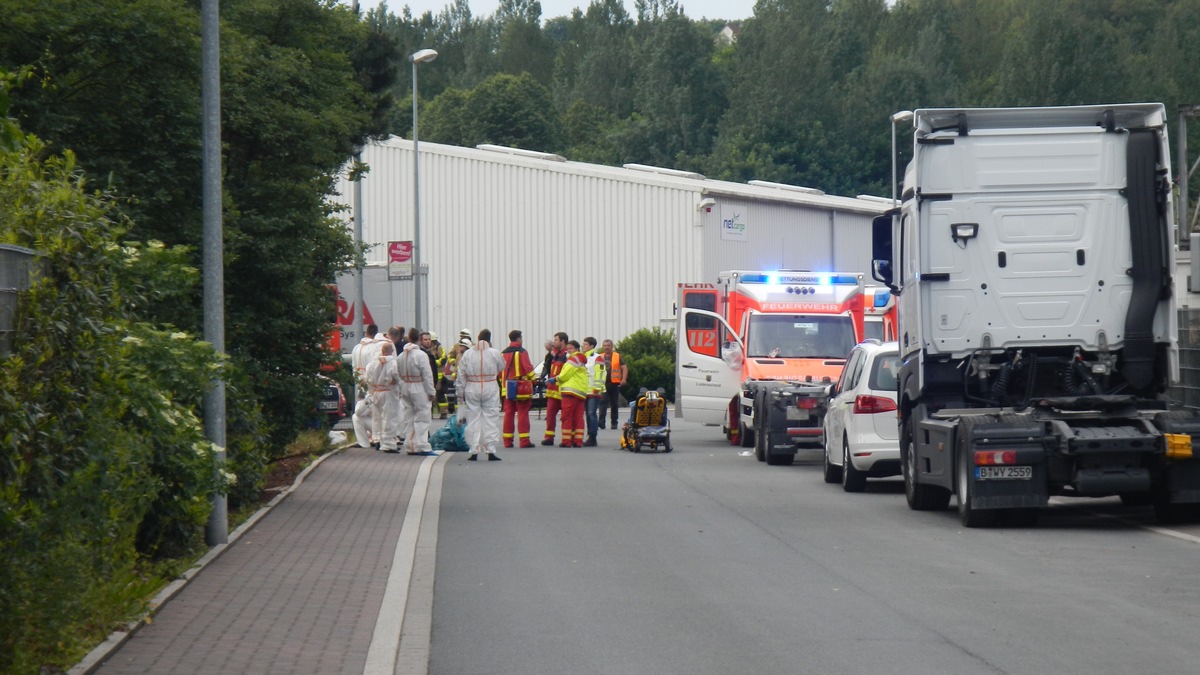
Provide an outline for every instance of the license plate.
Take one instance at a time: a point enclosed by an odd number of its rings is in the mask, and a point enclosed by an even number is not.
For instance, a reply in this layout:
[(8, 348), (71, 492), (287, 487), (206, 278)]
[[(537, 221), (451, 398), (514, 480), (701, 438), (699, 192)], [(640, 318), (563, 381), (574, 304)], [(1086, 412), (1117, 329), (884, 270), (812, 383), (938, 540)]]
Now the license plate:
[(1032, 466), (984, 466), (975, 468), (975, 476), (976, 480), (1030, 480), (1032, 477)]
[(789, 420), (808, 420), (810, 417), (810, 411), (806, 409), (803, 409), (793, 406), (787, 408), (787, 414), (786, 418)]
[(338, 402), (329, 402), (323, 401), (319, 403), (319, 410), (336, 410), (338, 406)]

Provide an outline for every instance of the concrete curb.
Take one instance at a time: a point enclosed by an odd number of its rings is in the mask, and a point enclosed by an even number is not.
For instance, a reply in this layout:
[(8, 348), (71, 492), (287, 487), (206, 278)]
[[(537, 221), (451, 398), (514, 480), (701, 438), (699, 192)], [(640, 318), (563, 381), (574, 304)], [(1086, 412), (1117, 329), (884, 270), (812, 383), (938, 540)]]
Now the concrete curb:
[(326, 459), (356, 445), (354, 441), (348, 441), (319, 457), (304, 469), (287, 489), (282, 491), (248, 518), (244, 523), (229, 534), (227, 543), (214, 546), (191, 567), (164, 588), (149, 601), (147, 610), (139, 617), (116, 630), (66, 673), (70, 675), (90, 675), (142, 627), (148, 624), (161, 608), (181, 591), (192, 578), (220, 556), (273, 509), (299, 487), (307, 476)]

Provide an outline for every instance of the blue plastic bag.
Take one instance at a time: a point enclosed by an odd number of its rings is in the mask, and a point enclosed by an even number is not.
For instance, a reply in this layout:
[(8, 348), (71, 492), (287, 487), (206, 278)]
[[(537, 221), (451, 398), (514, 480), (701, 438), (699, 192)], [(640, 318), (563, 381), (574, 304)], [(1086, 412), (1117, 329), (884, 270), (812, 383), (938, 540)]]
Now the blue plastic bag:
[(456, 415), (451, 415), (443, 427), (439, 429), (430, 436), (430, 444), (433, 450), (452, 451), (468, 451), (469, 447), (465, 440), (465, 425), (458, 422)]

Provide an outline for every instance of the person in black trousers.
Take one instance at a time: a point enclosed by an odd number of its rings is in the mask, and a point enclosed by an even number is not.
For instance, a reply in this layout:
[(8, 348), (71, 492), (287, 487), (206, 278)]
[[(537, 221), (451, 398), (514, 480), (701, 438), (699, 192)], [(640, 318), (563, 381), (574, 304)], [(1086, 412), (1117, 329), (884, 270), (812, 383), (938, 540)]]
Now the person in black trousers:
[(599, 428), (605, 428), (605, 409), (609, 409), (611, 416), (611, 427), (617, 430), (620, 405), (620, 388), (626, 383), (628, 375), (628, 369), (626, 365), (621, 359), (619, 353), (614, 351), (614, 346), (611, 339), (605, 339), (602, 344), (602, 355), (605, 360), (608, 373), (608, 378), (605, 395), (601, 398), (599, 416)]

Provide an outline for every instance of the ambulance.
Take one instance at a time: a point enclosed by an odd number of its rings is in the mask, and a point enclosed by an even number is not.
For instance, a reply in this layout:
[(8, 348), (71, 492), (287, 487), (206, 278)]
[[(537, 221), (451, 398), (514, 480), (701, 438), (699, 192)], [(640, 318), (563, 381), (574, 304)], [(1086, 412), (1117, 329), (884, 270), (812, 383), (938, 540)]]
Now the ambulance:
[(679, 283), (677, 304), (676, 415), (690, 421), (721, 426), (730, 442), (754, 448), (756, 457), (771, 464), (791, 464), (798, 446), (822, 446), (822, 423), (830, 385), (839, 377), (848, 353), (864, 336), (864, 281), (861, 273), (835, 273), (800, 270), (754, 271), (737, 270), (719, 273), (716, 283)]
[(882, 342), (896, 341), (898, 332), (898, 321), (896, 297), (888, 288), (879, 286), (867, 286), (863, 295), (865, 338), (878, 340)]

